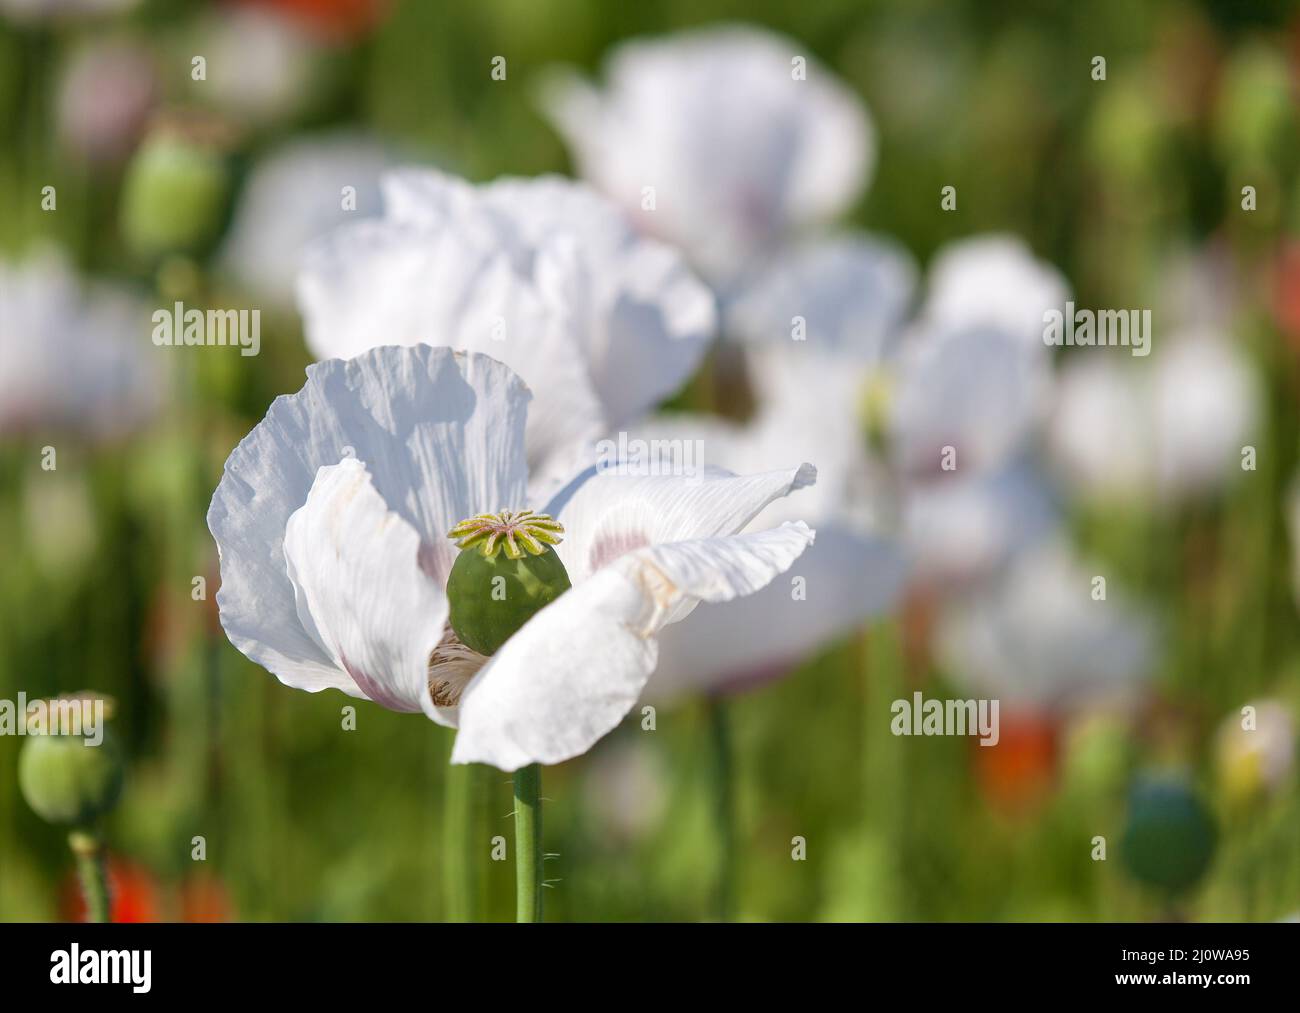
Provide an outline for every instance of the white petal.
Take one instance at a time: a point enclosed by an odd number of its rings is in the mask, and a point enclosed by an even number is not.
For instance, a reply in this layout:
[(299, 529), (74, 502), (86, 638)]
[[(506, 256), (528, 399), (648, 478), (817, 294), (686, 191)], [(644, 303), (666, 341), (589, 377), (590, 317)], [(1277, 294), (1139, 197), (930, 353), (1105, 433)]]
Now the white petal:
[(553, 244), (539, 251), (524, 271), (513, 260), (515, 252), (500, 242), (489, 222), (480, 220), (460, 230), (434, 230), (406, 223), (366, 221), (339, 230), (309, 248), (297, 288), (308, 344), (317, 357), (351, 357), (378, 345), (435, 345), (485, 353), (505, 362), (535, 390), (545, 392), (527, 418), (530, 461), (539, 463), (552, 448), (598, 435), (603, 427), (601, 408), (574, 336), (573, 308), (567, 302), (566, 290), (582, 288), (577, 279), (567, 280), (581, 268), (565, 245)]
[[(659, 664), (646, 692), (653, 699), (669, 699), (684, 693), (738, 690), (783, 675), (791, 668), (872, 617), (891, 607), (902, 591), (904, 568), (901, 552), (889, 542), (865, 537), (835, 526), (820, 525), (815, 543), (800, 557), (787, 574), (750, 596), (696, 610), (681, 622), (668, 627), (661, 633)], [(801, 579), (805, 594), (796, 597), (792, 581)]]
[(284, 543), (288, 575), (294, 586), (299, 616), (308, 632), (368, 698), (392, 710), (422, 712), (435, 717), (428, 686), (429, 656), (441, 639), (449, 605), (437, 575), (430, 569), (434, 554), (413, 527), (386, 506), (360, 460), (350, 459), (319, 469), (306, 503), (289, 518)]
[(566, 528), (566, 538), (557, 550), (575, 584), (627, 552), (647, 546), (733, 534), (743, 529), (770, 502), (815, 482), (816, 470), (806, 463), (795, 469), (743, 476), (710, 470), (701, 475), (672, 476), (598, 473), (590, 477), (549, 507)]
[(304, 389), (274, 401), (266, 417), (231, 454), (207, 515), (220, 554), (222, 586), (217, 598), (224, 628), (237, 648), (291, 686), (315, 691), (330, 686), (347, 689), (351, 682), (299, 622), (293, 586), (287, 574), (283, 543), (289, 516), (305, 503), (318, 470), (352, 455), (366, 462), (374, 486), (389, 509), (401, 516), (433, 549), (426, 568), (444, 582), (455, 552), (445, 533), (463, 517), (524, 502), (527, 493), (523, 438), (528, 391), (507, 367), (487, 357), (419, 346), (412, 348), (379, 348), (349, 361), (331, 360), (309, 368)]
[(702, 600), (723, 601), (757, 590), (786, 568), (813, 539), (805, 525), (786, 525), (769, 531), (656, 546), (630, 553), (576, 586), (525, 624), (466, 688), (459, 705), (459, 730), (452, 756), (453, 763), (484, 762), (509, 771), (530, 763), (554, 764), (581, 754), (617, 725), (637, 701), (656, 663), (658, 629)]
[[(556, 177), (505, 179), (480, 187), (433, 171), (404, 170), (385, 177), (386, 220), (370, 230), (345, 230), (315, 252), (300, 287), (310, 342), (319, 354), (347, 354), (376, 340), (446, 344), (488, 352), (518, 371), (535, 393), (529, 428), (535, 466), (574, 440), (595, 436), (643, 413), (682, 385), (702, 356), (717, 324), (713, 297), (674, 250), (636, 234), (616, 207), (586, 186)], [(490, 269), (491, 284), (481, 278)]]

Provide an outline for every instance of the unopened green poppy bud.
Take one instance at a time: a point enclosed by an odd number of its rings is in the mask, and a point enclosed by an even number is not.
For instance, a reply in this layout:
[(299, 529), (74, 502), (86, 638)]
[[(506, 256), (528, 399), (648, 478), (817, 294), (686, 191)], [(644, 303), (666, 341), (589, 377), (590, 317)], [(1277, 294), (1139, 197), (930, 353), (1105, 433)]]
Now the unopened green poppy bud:
[(1122, 858), (1132, 874), (1139, 882), (1170, 892), (1185, 890), (1197, 882), (1209, 866), (1216, 846), (1216, 830), (1212, 816), (1193, 789), (1178, 777), (1145, 777), (1137, 782), (1131, 793), (1128, 817), (1121, 843)]
[(127, 170), (122, 201), (122, 233), (129, 247), (142, 257), (199, 251), (215, 238), (223, 220), (230, 176), (224, 151), (215, 141), (165, 128), (154, 132), (137, 151)]
[(448, 577), (447, 592), (450, 605), (450, 625), (463, 644), (480, 654), (491, 656), (538, 611), (571, 587), (566, 568), (551, 546), (560, 543), (563, 527), (547, 515), (525, 510), (479, 515), (461, 522), (449, 533), (461, 550)]
[[(103, 726), (81, 727), (79, 732), (67, 732), (66, 721), (34, 721), (29, 711), (26, 738), (18, 760), (18, 780), (21, 793), (31, 808), (47, 822), (77, 826), (89, 825), (113, 808), (121, 792), (124, 770), (121, 752), (111, 728)], [(46, 716), (53, 717), (56, 707), (100, 704), (100, 708), (87, 708), (86, 713), (98, 713), (96, 720), (106, 720), (112, 704), (103, 698), (82, 696), (42, 702), (35, 707), (44, 707)]]

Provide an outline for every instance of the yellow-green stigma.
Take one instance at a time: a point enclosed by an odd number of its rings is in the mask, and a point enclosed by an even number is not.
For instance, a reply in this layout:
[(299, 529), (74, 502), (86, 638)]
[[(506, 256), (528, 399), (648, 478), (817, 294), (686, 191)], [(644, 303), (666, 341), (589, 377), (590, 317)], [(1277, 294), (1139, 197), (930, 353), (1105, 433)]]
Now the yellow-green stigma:
[(548, 547), (562, 542), (563, 526), (547, 514), (539, 514), (530, 509), (516, 511), (505, 510), (494, 514), (486, 513), (461, 521), (448, 533), (462, 551), (477, 546), (485, 558), (492, 558), (503, 548), (508, 558), (520, 559), (526, 551), (539, 556), (546, 552)]

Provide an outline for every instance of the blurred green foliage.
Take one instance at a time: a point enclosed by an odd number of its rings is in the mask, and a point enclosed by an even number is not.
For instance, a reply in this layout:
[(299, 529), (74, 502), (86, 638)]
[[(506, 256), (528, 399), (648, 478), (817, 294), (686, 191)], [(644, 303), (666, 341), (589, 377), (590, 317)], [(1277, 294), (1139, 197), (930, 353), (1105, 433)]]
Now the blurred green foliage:
[[(331, 53), (315, 98), (294, 121), (246, 131), (236, 153), (240, 174), (287, 134), (335, 123), (365, 126), (411, 155), (474, 179), (569, 170), (562, 144), (535, 109), (536, 75), (558, 61), (593, 70), (616, 41), (727, 19), (755, 21), (800, 39), (865, 97), (879, 129), (879, 167), (852, 220), (900, 239), (923, 261), (948, 239), (985, 230), (1017, 232), (1068, 275), (1082, 305), (1143, 305), (1168, 254), (1213, 236), (1229, 244), (1261, 281), (1241, 313), (1241, 332), (1268, 378), (1269, 412), (1257, 475), (1218, 502), (1173, 518), (1154, 512), (1073, 518), (1083, 546), (1159, 607), (1166, 635), (1157, 704), (1135, 732), (1100, 721), (1070, 730), (1051, 795), (1015, 813), (995, 805), (981, 788), (970, 741), (895, 738), (868, 716), (934, 673), (911, 647), (908, 627), (892, 619), (808, 661), (788, 679), (731, 702), (739, 849), (735, 915), (747, 919), (1137, 919), (1165, 915), (1164, 901), (1126, 880), (1119, 862), (1090, 860), (1094, 834), (1119, 842), (1133, 772), (1172, 761), (1196, 774), (1220, 823), (1221, 846), (1203, 886), (1180, 902), (1183, 916), (1275, 919), (1300, 909), (1300, 798), (1293, 782), (1282, 795), (1237, 804), (1215, 788), (1212, 733), (1223, 716), (1257, 695), (1300, 699), (1300, 650), (1280, 503), (1296, 464), (1296, 361), (1266, 305), (1268, 258), (1300, 222), (1296, 93), (1300, 23), (1293, 3), (1092, 2), (672, 0), (655, 4), (518, 0), (436, 3), (405, 0), (371, 36)], [(88, 687), (115, 695), (130, 769), (123, 802), (107, 827), (112, 852), (146, 869), (168, 899), (196, 876), (192, 838), (206, 838), (205, 872), (222, 886), (232, 915), (246, 919), (513, 918), (513, 865), (489, 860), (492, 836), (511, 838), (509, 777), (493, 770), (449, 771), (447, 730), (334, 694), (293, 693), (240, 655), (214, 624), (215, 553), (202, 519), (225, 456), (278, 394), (298, 389), (308, 358), (294, 318), (267, 322), (260, 358), (196, 356), (162, 419), (132, 442), (93, 447), (61, 442), (59, 470), (85, 485), (84, 552), (65, 563), (41, 549), (30, 499), (41, 440), (0, 445), (0, 696), (51, 694)], [(708, 711), (703, 703), (660, 714), (654, 735), (632, 719), (590, 754), (544, 774), (549, 920), (696, 919), (713, 917), (719, 847), (710, 815)], [(87, 28), (27, 29), (0, 22), (0, 250), (10, 253), (49, 238), (70, 249), (82, 269), (152, 285), (152, 265), (131, 257), (117, 226), (123, 171), (84, 166), (60, 152), (50, 113), (56, 70)], [(72, 871), (62, 832), (41, 822), (18, 798), (18, 738), (0, 737), (0, 919), (60, 918), (60, 888)], [(621, 750), (644, 751), (663, 785), (651, 825), (626, 833), (592, 800), (597, 773)], [(195, 19), (208, 4), (156, 0), (123, 18), (122, 30), (147, 38), (170, 68), (172, 95), (183, 96)], [(449, 794), (475, 798), (469, 834), (477, 857), (455, 872)], [(1243, 180), (1259, 187), (1259, 214), (1234, 214)], [(36, 194), (47, 179), (59, 185), (59, 213), (42, 214)], [(958, 186), (958, 213), (939, 213), (939, 189)], [(508, 81), (489, 79), (495, 54), (509, 57)], [(193, 576), (208, 577), (208, 602), (191, 600)], [(356, 731), (342, 732), (342, 707), (356, 704)], [(1106, 82), (1089, 77), (1094, 55), (1107, 57)], [(793, 837), (806, 839), (807, 861), (791, 861)], [(179, 917), (175, 899), (159, 903), (158, 917)]]

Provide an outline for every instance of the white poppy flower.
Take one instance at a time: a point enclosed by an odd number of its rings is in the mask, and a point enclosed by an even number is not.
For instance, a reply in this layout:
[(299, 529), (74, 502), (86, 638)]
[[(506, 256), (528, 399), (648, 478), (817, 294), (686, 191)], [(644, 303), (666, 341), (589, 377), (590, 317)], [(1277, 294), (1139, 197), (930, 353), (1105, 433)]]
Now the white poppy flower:
[(875, 158), (874, 132), (863, 102), (810, 56), (805, 45), (774, 33), (739, 25), (704, 28), (665, 38), (627, 42), (615, 49), (606, 64), (603, 91), (573, 74), (555, 74), (543, 95), (543, 105), (572, 150), (579, 172), (635, 217), (640, 227), (681, 247), (718, 284), (730, 280), (752, 255), (769, 251), (798, 229), (832, 220), (849, 208), (868, 182)]
[(1153, 662), (1154, 630), (1151, 618), (1111, 585), (1103, 601), (1093, 597), (1094, 570), (1088, 568), (1062, 544), (1050, 538), (1024, 554), (994, 583), (949, 604), (940, 618), (937, 642), (940, 661), (952, 678), (973, 692), (1000, 700), (1003, 707), (1058, 712), (1126, 700), (1139, 690)]
[(1044, 349), (1045, 314), (1053, 309), (1063, 313), (1071, 290), (1058, 269), (1037, 258), (1019, 237), (995, 234), (978, 236), (948, 244), (936, 256), (929, 269), (928, 295), (921, 316), (928, 324), (943, 328), (994, 327), (1040, 350)]
[(1107, 356), (1105, 350), (1087, 349), (1073, 354), (1062, 371), (1047, 441), (1054, 460), (1077, 495), (1094, 502), (1147, 500), (1153, 497), (1175, 502), (1223, 488), (1241, 473), (1241, 453), (1257, 424), (1261, 395), (1259, 379), (1245, 356), (1228, 341), (1200, 333), (1173, 334), (1148, 358), (1133, 363)]
[[(307, 245), (344, 224), (380, 214), (379, 179), (389, 160), (379, 144), (361, 135), (342, 133), (289, 141), (257, 163), (240, 196), (229, 232), (218, 257), (221, 269), (256, 298), (277, 307), (292, 308), (297, 277)], [(344, 191), (351, 186), (354, 203), (344, 207)]]
[(529, 419), (529, 461), (540, 474), (546, 458), (568, 464), (571, 450), (637, 417), (686, 382), (717, 327), (712, 293), (691, 274), (676, 251), (636, 235), (615, 208), (585, 186), (556, 178), (502, 181), (477, 187), (435, 172), (408, 171), (384, 177), (385, 217), (340, 229), (311, 249), (298, 285), (309, 348), (320, 358), (353, 356), (376, 344), (433, 344), (484, 352), (509, 364), (536, 393)]
[(220, 619), (234, 645), (289, 686), (314, 691), (330, 688), (459, 728), (452, 762), (485, 762), (509, 771), (531, 763), (555, 763), (582, 753), (617, 724), (637, 700), (655, 666), (660, 629), (687, 616), (699, 602), (724, 602), (757, 591), (790, 566), (813, 538), (803, 522), (739, 534), (769, 502), (815, 481), (812, 466), (742, 477), (714, 471), (698, 478), (592, 475), (576, 478), (547, 508), (564, 527), (564, 541), (555, 548), (573, 586), (534, 614), (487, 659), (464, 645), (451, 628), (447, 582), (457, 556), (447, 533), (460, 521), (488, 511), (517, 510), (529, 503), (524, 438), (529, 391), (509, 368), (484, 355), (416, 345), (384, 348), (310, 367), (302, 392), (275, 400), (265, 418), (231, 455), (207, 516), (221, 559)]
[(149, 338), (151, 323), (146, 305), (127, 292), (103, 283), (82, 285), (60, 255), (48, 252), (19, 263), (0, 263), (0, 431), (51, 427), (72, 429), (95, 439), (121, 436), (146, 421), (158, 407), (161, 375)]

